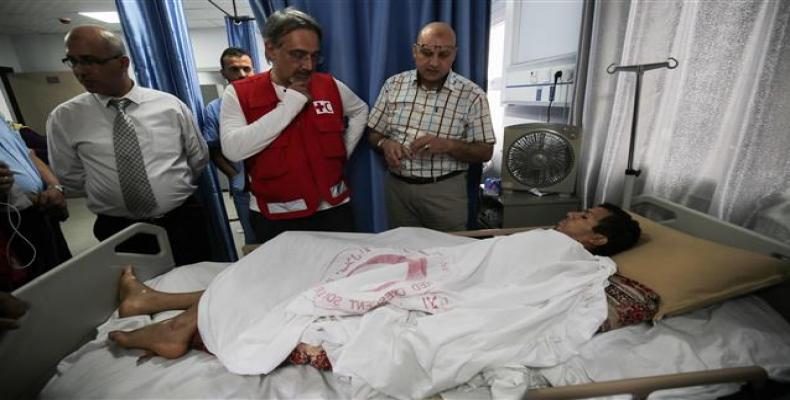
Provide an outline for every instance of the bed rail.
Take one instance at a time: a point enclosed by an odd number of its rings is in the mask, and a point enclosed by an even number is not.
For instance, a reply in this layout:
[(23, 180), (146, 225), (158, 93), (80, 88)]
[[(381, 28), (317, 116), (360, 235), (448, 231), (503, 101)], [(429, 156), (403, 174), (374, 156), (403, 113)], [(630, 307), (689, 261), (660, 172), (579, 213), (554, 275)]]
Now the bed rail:
[[(2, 399), (34, 398), (52, 376), (59, 361), (76, 349), (93, 338), (96, 327), (103, 323), (117, 308), (118, 279), (124, 265), (135, 264), (135, 273), (143, 281), (170, 270), (174, 264), (165, 229), (153, 225), (137, 223), (114, 235), (92, 248), (49, 271), (13, 292), (15, 296), (28, 302), (31, 308), (19, 321), (21, 328), (0, 334), (0, 390)], [(156, 236), (161, 251), (154, 255), (117, 252), (115, 247), (136, 234), (148, 234)]]
[(529, 390), (523, 398), (531, 400), (551, 400), (574, 399), (616, 395), (630, 394), (634, 400), (646, 399), (650, 393), (661, 390), (694, 386), (738, 382), (748, 382), (756, 390), (763, 388), (768, 377), (767, 373), (763, 368), (755, 366), (746, 367), (729, 368), (714, 370), (664, 375), (600, 382), (585, 384)]
[(665, 225), (695, 236), (723, 244), (743, 249), (790, 260), (790, 245), (739, 226), (720, 220), (715, 217), (651, 195), (640, 195), (635, 198), (631, 209), (637, 213)]

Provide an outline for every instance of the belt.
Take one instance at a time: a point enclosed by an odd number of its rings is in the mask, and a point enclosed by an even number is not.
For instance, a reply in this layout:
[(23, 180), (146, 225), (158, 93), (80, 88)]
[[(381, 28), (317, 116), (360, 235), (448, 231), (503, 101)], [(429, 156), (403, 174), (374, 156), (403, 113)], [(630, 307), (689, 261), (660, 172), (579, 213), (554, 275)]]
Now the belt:
[(407, 177), (403, 176), (390, 172), (390, 175), (394, 178), (409, 184), (414, 184), (418, 185), (435, 183), (443, 181), (459, 175), (466, 171), (459, 170), (441, 176), (435, 177)]
[(184, 208), (192, 206), (200, 205), (200, 204), (194, 194), (186, 198), (181, 204), (174, 208), (163, 214), (158, 215), (149, 217), (143, 217), (139, 218), (122, 216), (114, 216), (103, 214), (98, 214), (108, 218), (118, 218), (123, 219), (134, 222), (139, 222), (156, 224), (157, 221), (161, 221), (168, 217), (180, 212)]

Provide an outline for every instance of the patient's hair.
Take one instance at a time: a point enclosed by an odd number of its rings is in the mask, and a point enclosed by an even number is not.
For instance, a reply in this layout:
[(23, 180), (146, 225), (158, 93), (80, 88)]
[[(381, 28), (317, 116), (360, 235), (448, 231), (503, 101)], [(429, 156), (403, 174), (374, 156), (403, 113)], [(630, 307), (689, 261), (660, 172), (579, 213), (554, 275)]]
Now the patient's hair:
[(232, 47), (228, 47), (230, 48), (225, 49), (221, 55), (220, 60), (220, 64), (222, 69), (226, 68), (224, 62), (226, 57), (232, 57), (236, 58), (246, 56), (252, 58), (249, 53), (245, 50), (240, 48)]
[(309, 15), (292, 7), (288, 7), (283, 10), (279, 10), (270, 15), (265, 22), (262, 33), (264, 41), (273, 43), (275, 46), (279, 46), (283, 37), (294, 30), (303, 29), (311, 30), (317, 34), (320, 42), (322, 35), (322, 29), (315, 19)]
[(610, 215), (600, 220), (597, 226), (593, 228), (594, 232), (601, 234), (607, 237), (607, 243), (590, 250), (593, 254), (605, 256), (610, 256), (631, 248), (638, 240), (641, 234), (641, 229), (638, 223), (626, 212), (619, 207), (610, 203), (605, 203), (598, 205), (610, 211)]

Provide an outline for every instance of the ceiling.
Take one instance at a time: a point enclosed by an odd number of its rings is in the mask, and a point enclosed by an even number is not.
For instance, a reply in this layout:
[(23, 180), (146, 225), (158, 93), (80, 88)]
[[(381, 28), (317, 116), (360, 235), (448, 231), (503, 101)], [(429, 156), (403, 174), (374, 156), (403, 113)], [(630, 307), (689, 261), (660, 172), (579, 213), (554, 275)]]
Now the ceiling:
[[(89, 24), (103, 26), (115, 31), (120, 30), (119, 24), (108, 24), (79, 15), (78, 12), (115, 11), (115, 0), (0, 0), (0, 35), (49, 34), (60, 34), (65, 33), (73, 26)], [(223, 13), (214, 6), (207, 0), (182, 0), (183, 6), (190, 29), (217, 28), (224, 27)], [(236, 0), (238, 15), (253, 15), (248, 0)], [(233, 14), (233, 0), (212, 0), (216, 4), (229, 13)], [(71, 18), (71, 24), (62, 24), (58, 19), (62, 17)]]

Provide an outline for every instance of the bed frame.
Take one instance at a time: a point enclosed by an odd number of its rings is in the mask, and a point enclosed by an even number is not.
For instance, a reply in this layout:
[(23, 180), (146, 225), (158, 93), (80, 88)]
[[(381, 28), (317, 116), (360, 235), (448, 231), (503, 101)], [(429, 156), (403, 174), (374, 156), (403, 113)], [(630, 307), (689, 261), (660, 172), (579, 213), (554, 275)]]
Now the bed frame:
[[(21, 329), (6, 332), (0, 338), (0, 386), (3, 398), (34, 398), (54, 374), (59, 361), (94, 337), (96, 327), (109, 318), (117, 307), (117, 282), (124, 265), (134, 264), (136, 273), (141, 280), (146, 280), (172, 269), (174, 264), (164, 229), (148, 224), (135, 224), (104, 241), (92, 249), (64, 263), (12, 293), (31, 304), (30, 311), (20, 319)], [(663, 389), (727, 382), (747, 382), (758, 391), (768, 378), (766, 372), (760, 367), (755, 366), (630, 379), (581, 385), (529, 390), (528, 399), (567, 399), (629, 393), (637, 399), (646, 398), (650, 392)], [(641, 196), (634, 199), (632, 209), (671, 227), (710, 240), (790, 260), (790, 245), (771, 239), (737, 226), (720, 221), (710, 216), (653, 196)], [(155, 235), (161, 249), (156, 255), (122, 253), (115, 250), (120, 243), (139, 233)], [(765, 290), (761, 295), (790, 322), (790, 283)], [(519, 229), (459, 232), (465, 236), (482, 237), (513, 233)]]
[[(105, 322), (118, 307), (118, 280), (124, 265), (135, 264), (135, 273), (143, 281), (171, 270), (174, 265), (166, 232), (162, 227), (139, 223), (131, 226), (105, 240), (90, 250), (76, 256), (16, 290), (13, 295), (28, 302), (30, 307), (27, 313), (19, 320), (21, 328), (0, 334), (0, 397), (7, 399), (34, 399), (55, 372), (59, 361), (95, 337), (96, 327)], [(156, 236), (160, 251), (152, 255), (116, 252), (116, 247), (126, 240), (138, 234), (148, 234)]]

